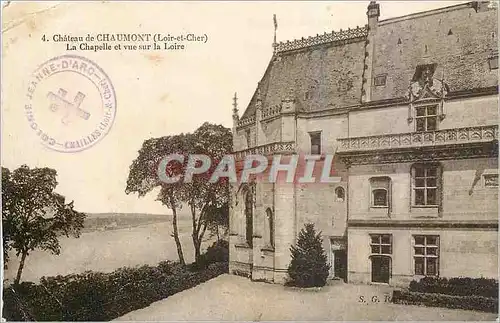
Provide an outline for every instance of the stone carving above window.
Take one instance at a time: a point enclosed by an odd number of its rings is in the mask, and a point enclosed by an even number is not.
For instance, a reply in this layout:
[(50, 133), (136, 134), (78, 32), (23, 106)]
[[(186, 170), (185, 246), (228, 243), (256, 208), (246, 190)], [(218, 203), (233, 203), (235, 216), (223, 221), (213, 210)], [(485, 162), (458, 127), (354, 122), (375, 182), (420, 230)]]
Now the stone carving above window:
[(413, 102), (425, 99), (444, 99), (449, 90), (448, 85), (444, 81), (444, 72), (440, 79), (435, 77), (435, 73), (437, 64), (418, 65), (411, 82), (406, 96), (409, 101)]
[(426, 64), (424, 65), (420, 65), (416, 67), (415, 73), (410, 83), (406, 97), (409, 102), (408, 113), (408, 123), (410, 123), (414, 120), (415, 108), (424, 104), (427, 104), (431, 102), (437, 106), (437, 115), (440, 121), (445, 118), (444, 105), (444, 100), (450, 89), (444, 80), (444, 72), (441, 73), (441, 78), (439, 79), (435, 77), (437, 64)]

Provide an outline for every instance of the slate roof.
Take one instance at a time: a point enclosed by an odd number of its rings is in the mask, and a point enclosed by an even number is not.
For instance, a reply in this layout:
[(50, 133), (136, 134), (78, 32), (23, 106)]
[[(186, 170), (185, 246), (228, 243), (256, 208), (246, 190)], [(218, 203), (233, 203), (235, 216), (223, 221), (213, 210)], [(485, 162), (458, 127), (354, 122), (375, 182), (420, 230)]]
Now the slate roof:
[[(464, 4), (379, 21), (375, 39), (372, 79), (378, 75), (387, 74), (386, 84), (382, 86), (372, 86), (371, 101), (395, 99), (404, 97), (419, 65), (435, 64), (434, 76), (440, 79), (443, 75), (451, 93), (498, 86), (498, 70), (489, 70), (488, 58), (498, 53), (498, 14), (496, 9), (476, 10), (473, 2)], [(295, 98), (298, 111), (316, 111), (331, 108), (338, 108), (361, 104), (362, 80), (364, 65), (366, 37), (358, 33), (352, 37), (342, 40), (327, 34), (296, 41), (278, 44), (277, 49), (283, 49), (273, 56), (260, 83), (261, 98), (264, 109), (278, 105), (286, 96)], [(255, 115), (256, 91), (241, 119)]]
[(371, 100), (380, 100), (404, 97), (409, 85), (418, 65), (429, 64), (437, 64), (433, 77), (441, 79), (444, 74), (445, 81), (448, 85), (451, 92), (463, 91), (494, 86), (498, 85), (498, 70), (490, 71), (488, 59), (498, 47), (497, 39), (498, 35), (497, 10), (489, 10), (477, 13), (472, 3), (460, 5), (431, 11), (424, 15), (417, 14), (406, 17), (396, 18), (380, 21), (375, 39), (375, 51), (373, 65), (373, 76), (387, 74), (386, 86), (373, 86)]

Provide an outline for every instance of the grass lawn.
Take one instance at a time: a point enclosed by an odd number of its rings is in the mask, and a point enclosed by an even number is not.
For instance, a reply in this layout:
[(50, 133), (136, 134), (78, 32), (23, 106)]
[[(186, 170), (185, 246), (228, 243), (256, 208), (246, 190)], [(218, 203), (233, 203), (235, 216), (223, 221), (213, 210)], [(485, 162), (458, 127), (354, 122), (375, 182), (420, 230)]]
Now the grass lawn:
[[(222, 275), (205, 283), (157, 302), (146, 308), (129, 313), (116, 320), (137, 321), (145, 321), (210, 320), (214, 321), (223, 320), (245, 321), (300, 320), (324, 320), (347, 321), (373, 320), (424, 321), (442, 320), (449, 321), (479, 321), (483, 320), (494, 321), (497, 315), (489, 313), (405, 305), (398, 305), (390, 303), (384, 303), (384, 297), (389, 291), (386, 286), (378, 286), (343, 284), (336, 284), (332, 286), (327, 286), (318, 291), (312, 290), (301, 290), (277, 285), (258, 282), (253, 282), (248, 279), (232, 275)], [(361, 302), (360, 296), (364, 296), (365, 302)], [(381, 302), (372, 302), (373, 297)]]

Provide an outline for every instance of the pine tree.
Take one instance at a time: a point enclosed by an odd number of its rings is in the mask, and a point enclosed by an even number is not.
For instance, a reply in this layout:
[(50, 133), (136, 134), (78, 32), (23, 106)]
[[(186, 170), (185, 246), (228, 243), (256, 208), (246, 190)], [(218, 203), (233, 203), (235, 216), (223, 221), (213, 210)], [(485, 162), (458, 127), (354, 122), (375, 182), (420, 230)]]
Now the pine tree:
[(289, 284), (294, 286), (303, 287), (319, 287), (325, 285), (329, 272), (329, 266), (327, 263), (327, 257), (322, 246), (321, 232), (316, 234), (313, 224), (309, 223), (300, 231), (297, 243), (297, 246), (291, 246), (290, 250), (292, 258), (291, 262), (288, 268), (288, 272), (290, 279)]

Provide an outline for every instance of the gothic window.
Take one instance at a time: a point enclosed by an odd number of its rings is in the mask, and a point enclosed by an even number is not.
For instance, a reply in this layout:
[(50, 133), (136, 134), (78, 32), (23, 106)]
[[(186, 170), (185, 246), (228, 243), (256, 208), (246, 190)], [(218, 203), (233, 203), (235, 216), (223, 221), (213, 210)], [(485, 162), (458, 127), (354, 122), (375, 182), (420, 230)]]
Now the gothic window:
[(249, 189), (244, 196), (245, 196), (245, 212), (246, 226), (246, 230), (245, 234), (246, 242), (249, 246), (252, 246), (253, 224), (253, 196), (251, 190)]
[(344, 188), (339, 186), (335, 190), (335, 197), (337, 202), (344, 202), (345, 200), (345, 192)]
[(321, 154), (321, 132), (312, 132), (310, 133), (311, 147), (311, 154), (313, 155), (317, 155)]
[(437, 105), (431, 105), (427, 106), (423, 106), (415, 107), (416, 131), (418, 132), (429, 131), (433, 131), (437, 130), (438, 112)]
[(274, 218), (272, 210), (268, 207), (266, 211), (267, 237), (267, 245), (271, 247), (272, 248), (274, 248), (274, 240), (275, 232)]
[(389, 207), (390, 187), (391, 182), (390, 181), (390, 177), (383, 176), (385, 177), (373, 177), (370, 179), (371, 195), (371, 207), (385, 207), (385, 208)]
[(249, 148), (251, 147), (251, 141), (250, 130), (247, 130), (245, 133), (245, 137), (248, 149)]
[(437, 164), (417, 164), (412, 166), (412, 192), (413, 190), (412, 203), (415, 206), (439, 206), (440, 167)]

